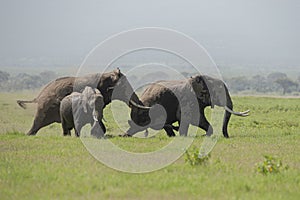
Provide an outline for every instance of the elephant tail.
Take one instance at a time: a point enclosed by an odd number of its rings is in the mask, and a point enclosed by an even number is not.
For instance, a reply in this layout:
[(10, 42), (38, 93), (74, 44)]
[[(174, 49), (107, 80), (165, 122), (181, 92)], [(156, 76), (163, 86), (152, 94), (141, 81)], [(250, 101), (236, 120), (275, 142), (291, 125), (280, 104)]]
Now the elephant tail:
[(17, 100), (18, 105), (24, 109), (26, 109), (26, 103), (36, 103), (36, 99), (32, 100)]

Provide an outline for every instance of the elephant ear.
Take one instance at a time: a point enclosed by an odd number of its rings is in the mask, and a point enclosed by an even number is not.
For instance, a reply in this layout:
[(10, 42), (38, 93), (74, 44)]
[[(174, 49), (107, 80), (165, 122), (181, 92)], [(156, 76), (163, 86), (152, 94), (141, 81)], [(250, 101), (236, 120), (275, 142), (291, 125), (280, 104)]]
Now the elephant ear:
[(94, 95), (94, 101), (93, 105), (89, 105), (93, 108), (93, 114), (94, 118), (96, 116), (98, 120), (98, 116), (100, 120), (101, 119), (103, 118), (103, 111), (104, 103), (104, 99), (102, 95), (99, 90), (95, 89), (96, 93)]
[(193, 78), (194, 80), (193, 88), (196, 89), (195, 92), (198, 93), (198, 92), (203, 93), (208, 93), (208, 89), (206, 81), (207, 81), (204, 76), (200, 75), (197, 76)]
[(117, 69), (116, 69), (112, 71), (116, 74), (121, 74), (121, 72), (118, 66)]
[[(92, 102), (96, 105), (94, 107), (99, 109), (103, 109), (104, 103), (103, 97), (101, 93), (98, 89), (95, 89), (94, 100), (94, 102)], [(93, 106), (92, 104), (91, 106)]]
[(117, 82), (120, 78), (122, 75), (122, 74), (119, 68), (118, 68), (114, 70), (113, 71), (113, 75), (112, 73), (111, 78), (113, 82)]
[(84, 112), (87, 113), (88, 107), (89, 106), (91, 105), (94, 98), (94, 92), (92, 88), (87, 86), (82, 93), (82, 99), (83, 103), (82, 104)]
[(207, 83), (206, 77), (202, 75), (196, 75), (198, 76), (191, 77), (190, 81), (191, 79), (192, 88), (194, 91), (196, 96), (202, 103), (206, 105), (210, 105), (210, 92)]

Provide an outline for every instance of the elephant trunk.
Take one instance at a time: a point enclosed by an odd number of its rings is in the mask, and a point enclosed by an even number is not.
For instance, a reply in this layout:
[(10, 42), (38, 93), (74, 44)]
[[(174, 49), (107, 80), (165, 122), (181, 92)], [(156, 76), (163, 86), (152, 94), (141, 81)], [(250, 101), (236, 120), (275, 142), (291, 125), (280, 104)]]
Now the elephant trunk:
[(128, 102), (127, 100), (129, 106), (134, 105), (141, 105), (141, 100), (140, 102), (139, 98), (135, 92), (134, 91), (130, 98)]
[(228, 129), (228, 125), (231, 115), (231, 114), (235, 114), (233, 115), (244, 117), (249, 116), (249, 114), (250, 110), (249, 110), (242, 112), (237, 112), (233, 111), (233, 104), (227, 88), (225, 86), (226, 99), (226, 103), (224, 107), (225, 108), (225, 112), (223, 120), (223, 129), (222, 127), (224, 137), (229, 138), (228, 132), (227, 127)]
[(134, 107), (138, 109), (148, 110), (152, 107), (144, 106), (144, 105), (139, 99), (137, 95), (135, 94), (137, 93), (133, 93), (129, 101), (128, 106), (130, 107)]
[(222, 129), (224, 137), (229, 138), (228, 131), (228, 124), (232, 113), (227, 110), (226, 107), (230, 109), (231, 110), (233, 110), (233, 104), (227, 88), (225, 88), (226, 94), (226, 101), (225, 112), (223, 120), (223, 125)]

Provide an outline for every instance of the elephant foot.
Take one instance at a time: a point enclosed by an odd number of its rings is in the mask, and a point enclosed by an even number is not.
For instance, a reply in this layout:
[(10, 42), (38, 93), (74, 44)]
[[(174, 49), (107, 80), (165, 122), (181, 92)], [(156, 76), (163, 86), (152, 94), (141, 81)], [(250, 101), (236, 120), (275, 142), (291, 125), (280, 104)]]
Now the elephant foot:
[(100, 138), (104, 138), (104, 133), (102, 132), (91, 132), (91, 137), (99, 139)]
[(28, 136), (34, 136), (38, 133), (34, 132), (29, 132), (25, 134)]
[(165, 124), (164, 129), (169, 137), (175, 137), (176, 136), (173, 130), (172, 125), (166, 125)]
[(76, 131), (75, 130), (75, 135), (76, 137), (80, 137), (80, 133)]
[(120, 134), (119, 137), (131, 137), (133, 136), (127, 133), (125, 134)]
[(223, 131), (223, 135), (225, 138), (229, 138), (228, 132), (227, 131)]
[(70, 130), (65, 131), (63, 132), (63, 136), (71, 136), (71, 134)]

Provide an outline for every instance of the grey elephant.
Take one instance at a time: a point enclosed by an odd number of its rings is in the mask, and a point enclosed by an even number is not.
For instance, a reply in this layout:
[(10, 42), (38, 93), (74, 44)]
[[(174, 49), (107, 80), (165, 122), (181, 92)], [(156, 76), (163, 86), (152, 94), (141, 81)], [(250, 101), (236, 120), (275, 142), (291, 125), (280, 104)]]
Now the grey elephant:
[(91, 135), (98, 137), (103, 137), (106, 131), (106, 129), (102, 121), (103, 115), (104, 100), (102, 95), (98, 89), (86, 86), (82, 93), (74, 92), (67, 96), (61, 101), (60, 106), (60, 112), (61, 120), (63, 131), (63, 135), (71, 135), (70, 131), (74, 128), (75, 130), (75, 134), (78, 138), (80, 135), (80, 133), (83, 126), (89, 123), (92, 127), (91, 131)]
[[(128, 81), (125, 75), (121, 73), (119, 69), (117, 69), (110, 72), (92, 74), (80, 77), (67, 77), (59, 78), (51, 82), (43, 88), (37, 97), (30, 101), (24, 100), (18, 100), (17, 102), (22, 108), (26, 108), (26, 103), (37, 103), (37, 109), (31, 129), (28, 131), (27, 135), (35, 135), (41, 128), (53, 123), (56, 122), (61, 123), (60, 112), (60, 103), (62, 99), (73, 92), (82, 92), (85, 87), (89, 86), (93, 88), (97, 88), (103, 96), (104, 103), (104, 107), (112, 101), (112, 100), (117, 99), (122, 101), (129, 105), (129, 100), (138, 103), (140, 102), (137, 96), (134, 92), (132, 87)], [(113, 98), (112, 96), (112, 92), (109, 92), (109, 89), (119, 88)]]
[[(174, 130), (179, 131), (180, 135), (185, 136), (187, 135), (189, 125), (191, 124), (199, 127), (205, 130), (207, 136), (213, 135), (213, 128), (205, 117), (204, 109), (208, 106), (214, 107), (215, 105), (224, 107), (225, 111), (222, 130), (224, 137), (228, 138), (228, 124), (232, 113), (233, 114), (239, 116), (248, 116), (249, 110), (242, 112), (237, 112), (233, 111), (233, 104), (229, 93), (225, 83), (218, 79), (203, 75), (197, 75), (185, 80), (163, 81), (159, 81), (149, 85), (145, 90), (140, 99), (142, 105), (132, 101), (130, 102), (131, 110), (131, 120), (128, 121), (130, 127), (124, 136), (131, 136), (140, 131), (147, 130), (148, 127), (157, 130), (164, 128), (168, 136), (175, 136)], [(179, 123), (179, 127), (173, 125), (174, 121)], [(160, 108), (162, 105), (163, 109)]]

